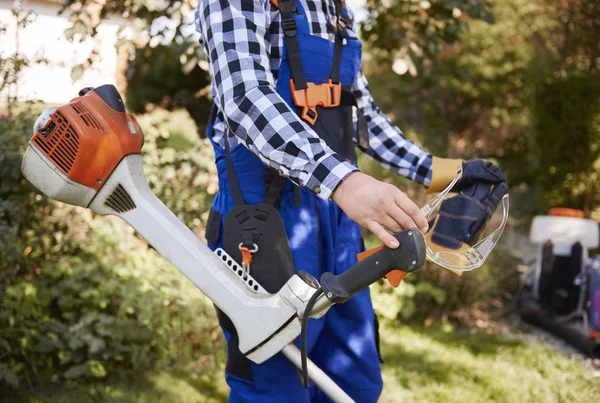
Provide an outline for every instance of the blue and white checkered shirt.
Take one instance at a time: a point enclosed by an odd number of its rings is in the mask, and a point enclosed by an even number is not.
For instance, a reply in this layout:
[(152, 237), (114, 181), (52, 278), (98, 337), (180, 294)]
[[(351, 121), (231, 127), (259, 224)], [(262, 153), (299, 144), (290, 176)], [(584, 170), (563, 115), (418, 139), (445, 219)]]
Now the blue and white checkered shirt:
[[(281, 60), (283, 41), (280, 12), (267, 0), (201, 0), (196, 11), (196, 28), (200, 35), (200, 43), (207, 57), (212, 81), (212, 93), (219, 111), (214, 127), (214, 141), (223, 146), (225, 127), (224, 117), (228, 127), (236, 135), (229, 138), (231, 146), (241, 142), (265, 163), (294, 182), (311, 190), (324, 199), (328, 199), (341, 181), (357, 168), (332, 151), (276, 92), (275, 80)], [(429, 186), (431, 175), (431, 155), (404, 137), (402, 133), (374, 103), (365, 77), (361, 72), (353, 85), (352, 90), (367, 121), (370, 148), (364, 151), (384, 166), (411, 179)], [(336, 12), (333, 0), (300, 0), (306, 12), (309, 25), (313, 35), (333, 41)]]

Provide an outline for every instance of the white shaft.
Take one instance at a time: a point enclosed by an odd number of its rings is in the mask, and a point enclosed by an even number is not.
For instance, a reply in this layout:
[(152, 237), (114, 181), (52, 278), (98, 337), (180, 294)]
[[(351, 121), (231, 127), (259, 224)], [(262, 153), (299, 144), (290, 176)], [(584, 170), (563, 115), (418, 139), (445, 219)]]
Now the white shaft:
[[(335, 403), (352, 403), (355, 401), (341, 389), (333, 380), (311, 361), (307, 359), (307, 368), (310, 379)], [(297, 368), (301, 369), (301, 351), (293, 344), (289, 344), (282, 349), (282, 352)]]
[[(251, 286), (217, 256), (152, 193), (145, 178), (140, 155), (129, 155), (123, 159), (93, 200), (89, 207), (101, 214), (112, 214), (120, 216), (148, 241), (158, 252), (173, 264), (220, 308), (232, 321), (238, 331), (240, 351), (244, 353), (254, 348), (272, 335), (295, 315), (295, 309), (284, 302), (279, 294), (272, 295), (267, 293), (253, 281)], [(298, 336), (290, 333), (287, 343)], [(129, 195), (132, 204), (128, 202), (126, 195)]]

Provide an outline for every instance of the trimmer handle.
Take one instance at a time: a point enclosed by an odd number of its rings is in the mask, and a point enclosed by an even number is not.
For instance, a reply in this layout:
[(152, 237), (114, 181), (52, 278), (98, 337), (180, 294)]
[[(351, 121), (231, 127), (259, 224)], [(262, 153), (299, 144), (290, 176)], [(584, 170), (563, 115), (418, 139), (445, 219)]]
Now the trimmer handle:
[(369, 286), (394, 270), (400, 270), (405, 274), (419, 269), (424, 265), (426, 257), (425, 240), (419, 229), (414, 228), (399, 232), (393, 236), (399, 241), (400, 245), (397, 249), (391, 249), (387, 247), (383, 247), (361, 260), (345, 272), (339, 275), (335, 275), (329, 272), (324, 273), (320, 280), (321, 287), (329, 300), (335, 303), (342, 303), (348, 300), (357, 292)]

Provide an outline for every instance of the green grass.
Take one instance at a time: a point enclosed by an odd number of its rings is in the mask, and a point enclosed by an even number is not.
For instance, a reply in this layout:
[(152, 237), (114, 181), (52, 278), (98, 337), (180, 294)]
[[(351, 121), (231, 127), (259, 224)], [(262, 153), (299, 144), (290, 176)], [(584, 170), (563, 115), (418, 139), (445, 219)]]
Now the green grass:
[(479, 333), (472, 334), (457, 332), (446, 333), (439, 330), (415, 330), (404, 328), (397, 331), (386, 330), (383, 336), (387, 343), (383, 346), (385, 386), (381, 401), (386, 402), (520, 402), (597, 402), (600, 398), (600, 378), (594, 377), (592, 371), (574, 358), (570, 358), (549, 348)]
[(132, 402), (149, 403), (171, 403), (184, 402), (188, 403), (201, 402), (227, 402), (228, 389), (223, 377), (221, 369), (215, 369), (209, 372), (197, 373), (188, 370), (178, 369), (159, 373), (150, 373), (142, 374), (136, 380), (129, 382), (120, 382), (114, 385), (97, 385), (64, 390), (58, 393), (43, 397), (30, 397), (27, 401), (32, 403), (37, 402), (68, 403), (103, 402), (128, 403)]
[[(438, 403), (465, 402), (600, 402), (600, 378), (594, 376), (593, 371), (585, 366), (578, 360), (544, 346), (489, 336), (484, 333), (445, 332), (438, 328), (420, 329), (405, 327), (394, 329), (387, 327), (382, 334), (383, 343), (382, 350), (384, 358), (383, 373), (385, 385), (380, 402), (433, 402)], [(45, 397), (30, 397), (27, 402), (76, 403), (81, 402), (227, 402), (227, 389), (222, 374), (221, 356), (199, 371), (191, 368), (141, 374), (134, 380), (122, 381), (112, 385), (100, 385), (66, 389)]]

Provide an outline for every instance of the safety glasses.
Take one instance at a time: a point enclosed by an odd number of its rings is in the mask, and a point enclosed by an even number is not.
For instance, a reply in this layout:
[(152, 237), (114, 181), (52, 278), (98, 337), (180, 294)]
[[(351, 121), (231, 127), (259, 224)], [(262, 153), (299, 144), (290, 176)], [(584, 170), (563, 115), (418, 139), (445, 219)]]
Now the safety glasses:
[[(473, 246), (463, 243), (460, 248), (455, 250), (446, 248), (431, 241), (431, 236), (426, 236), (426, 249), (427, 259), (447, 269), (454, 271), (470, 271), (475, 269), (481, 267), (492, 251), (502, 234), (508, 220), (509, 208), (509, 195), (507, 194), (502, 197), (502, 207), (503, 215), (501, 223), (499, 227), (483, 239), (479, 241)], [(424, 205), (421, 209), (429, 222), (436, 218), (436, 214), (442, 202), (462, 177), (462, 169), (459, 168), (456, 176), (450, 184), (441, 192)]]

